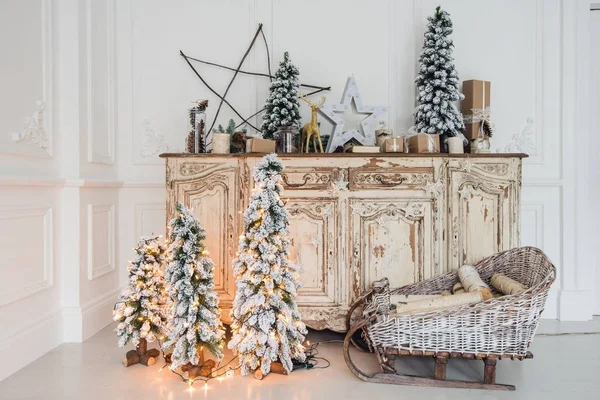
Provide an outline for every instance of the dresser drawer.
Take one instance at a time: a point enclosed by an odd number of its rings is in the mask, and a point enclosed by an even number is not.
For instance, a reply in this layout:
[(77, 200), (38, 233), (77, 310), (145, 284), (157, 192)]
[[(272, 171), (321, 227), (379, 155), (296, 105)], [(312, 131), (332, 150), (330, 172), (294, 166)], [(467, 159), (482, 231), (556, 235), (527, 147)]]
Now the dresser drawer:
[(433, 182), (433, 167), (392, 168), (351, 168), (349, 172), (349, 186), (351, 190), (372, 189), (391, 189), (395, 190), (408, 189), (417, 189), (421, 188), (428, 182)]
[(337, 178), (340, 172), (340, 168), (330, 167), (309, 167), (291, 166), (285, 168), (284, 172), (281, 174), (283, 182), (284, 189), (309, 190), (318, 190), (329, 189), (331, 185), (331, 182)]

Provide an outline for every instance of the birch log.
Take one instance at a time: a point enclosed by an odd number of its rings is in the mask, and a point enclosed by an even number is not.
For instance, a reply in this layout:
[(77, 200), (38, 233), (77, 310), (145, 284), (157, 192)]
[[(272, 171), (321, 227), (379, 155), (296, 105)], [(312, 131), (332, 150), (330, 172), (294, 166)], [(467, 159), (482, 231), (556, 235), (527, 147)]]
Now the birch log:
[(453, 294), (466, 293), (466, 292), (463, 287), (461, 282), (457, 282), (453, 287), (452, 292)]
[(486, 300), (493, 298), (493, 296), (489, 287), (480, 277), (476, 269), (472, 265), (465, 264), (458, 269), (458, 276), (461, 282), (464, 289), (468, 292), (474, 292), (478, 291), (482, 292), (483, 299)]
[(396, 303), (396, 315), (408, 315), (422, 312), (426, 312), (438, 310), (442, 310), (448, 308), (462, 305), (476, 303), (485, 300), (482, 291), (477, 291), (471, 292), (447, 296), (442, 296), (406, 303)]
[(513, 279), (501, 274), (494, 274), (491, 279), (491, 285), (495, 288), (500, 292), (506, 295), (511, 295), (520, 293), (527, 290), (527, 286)]

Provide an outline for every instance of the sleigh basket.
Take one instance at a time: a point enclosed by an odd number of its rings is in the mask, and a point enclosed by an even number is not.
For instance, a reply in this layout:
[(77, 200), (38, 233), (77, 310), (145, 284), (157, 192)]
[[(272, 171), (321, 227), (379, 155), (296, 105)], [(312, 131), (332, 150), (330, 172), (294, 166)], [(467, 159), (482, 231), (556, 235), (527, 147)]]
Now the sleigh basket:
[[(483, 280), (489, 285), (492, 276), (496, 273), (501, 273), (526, 285), (528, 289), (518, 294), (502, 296), (478, 303), (407, 315), (392, 315), (391, 295), (417, 295), (438, 294), (445, 290), (451, 290), (459, 280), (455, 271), (400, 288), (390, 289), (387, 278), (374, 282), (371, 290), (361, 296), (352, 306), (347, 318), (348, 331), (344, 343), (344, 356), (349, 369), (361, 379), (372, 382), (406, 385), (511, 390), (516, 388), (511, 385), (500, 385), (495, 383), (495, 368), (497, 359), (508, 358), (521, 360), (534, 357), (528, 350), (534, 336), (550, 287), (556, 276), (555, 267), (541, 250), (533, 247), (522, 247), (498, 253), (480, 261), (474, 265)], [(483, 383), (446, 380), (446, 365), (449, 358), (482, 359), (485, 365)], [(398, 374), (394, 367), (396, 357), (401, 355), (420, 356), (432, 356), (435, 361), (434, 378)], [(361, 332), (366, 345), (377, 357), (382, 371), (374, 375), (368, 375), (357, 368), (350, 358), (350, 343), (362, 347), (355, 339), (357, 332)], [(361, 319), (350, 327), (351, 317), (355, 309), (363, 309)]]

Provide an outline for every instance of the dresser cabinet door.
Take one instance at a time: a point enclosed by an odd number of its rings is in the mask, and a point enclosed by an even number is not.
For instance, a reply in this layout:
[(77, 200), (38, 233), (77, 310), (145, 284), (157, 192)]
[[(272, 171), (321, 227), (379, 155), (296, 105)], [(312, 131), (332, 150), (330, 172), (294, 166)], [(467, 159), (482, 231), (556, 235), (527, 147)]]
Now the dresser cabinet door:
[(349, 255), (348, 263), (351, 268), (349, 279), (350, 298), (355, 299), (375, 281), (387, 276), (392, 287), (398, 287), (432, 277), (435, 273), (435, 267), (437, 258), (436, 247), (437, 220), (434, 216), (434, 199), (413, 198), (407, 193), (405, 197), (383, 198), (357, 198), (349, 199), (350, 226), (348, 239)]
[[(317, 305), (333, 305), (338, 304), (336, 267), (337, 241), (337, 205), (334, 199), (326, 198), (301, 198), (287, 197), (288, 201), (286, 207), (290, 215), (290, 236), (292, 243), (290, 250), (290, 259), (301, 267), (300, 278), (302, 285), (298, 293), (298, 302), (300, 306)], [(295, 195), (288, 190), (287, 195)]]
[(473, 263), (498, 252), (518, 246), (519, 242), (518, 226), (519, 222), (518, 197), (519, 179), (518, 168), (509, 162), (477, 162), (463, 161), (449, 166), (449, 224), (448, 228), (450, 235), (448, 242), (449, 263), (451, 269), (455, 269), (466, 263)]
[(231, 264), (237, 250), (238, 240), (239, 197), (238, 186), (240, 179), (240, 169), (236, 160), (225, 160), (221, 163), (181, 162), (178, 166), (178, 179), (171, 183), (175, 198), (168, 200), (169, 217), (173, 215), (175, 199), (192, 208), (193, 212), (206, 232), (205, 246), (215, 264), (214, 277), (215, 288), (220, 297), (220, 305), (225, 308), (230, 307), (235, 295), (235, 284)]

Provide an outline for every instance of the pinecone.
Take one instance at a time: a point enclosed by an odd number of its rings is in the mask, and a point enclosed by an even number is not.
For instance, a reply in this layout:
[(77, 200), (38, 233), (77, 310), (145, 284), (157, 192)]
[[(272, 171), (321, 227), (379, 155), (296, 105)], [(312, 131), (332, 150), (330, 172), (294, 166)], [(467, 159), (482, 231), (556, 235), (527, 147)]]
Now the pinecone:
[(206, 153), (205, 134), (205, 125), (204, 120), (200, 120), (199, 126), (198, 139), (197, 137), (198, 143), (199, 154), (200, 153)]
[(194, 138), (194, 132), (192, 131), (190, 131), (186, 139), (186, 152), (189, 153), (195, 153)]

